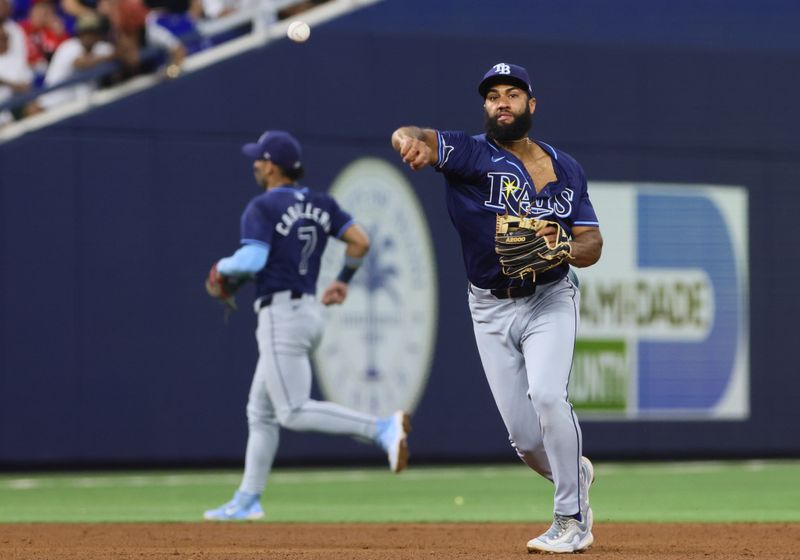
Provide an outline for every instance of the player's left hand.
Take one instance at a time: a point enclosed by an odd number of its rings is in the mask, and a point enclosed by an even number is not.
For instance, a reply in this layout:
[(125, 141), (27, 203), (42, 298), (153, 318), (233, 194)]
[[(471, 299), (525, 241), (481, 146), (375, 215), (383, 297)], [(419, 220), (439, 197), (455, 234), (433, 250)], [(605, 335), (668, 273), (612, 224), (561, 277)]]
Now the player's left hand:
[(327, 306), (335, 304), (340, 304), (344, 302), (347, 296), (348, 290), (348, 286), (346, 283), (336, 280), (335, 279), (324, 292), (321, 299), (322, 304)]
[(536, 232), (536, 237), (545, 237), (548, 245), (552, 246), (556, 242), (557, 238), (558, 230), (555, 224), (550, 224)]
[(217, 269), (217, 262), (212, 265), (205, 282), (205, 287), (208, 294), (224, 304), (226, 308), (232, 311), (237, 309), (234, 295), (246, 280), (246, 278), (235, 278), (226, 276), (220, 273)]

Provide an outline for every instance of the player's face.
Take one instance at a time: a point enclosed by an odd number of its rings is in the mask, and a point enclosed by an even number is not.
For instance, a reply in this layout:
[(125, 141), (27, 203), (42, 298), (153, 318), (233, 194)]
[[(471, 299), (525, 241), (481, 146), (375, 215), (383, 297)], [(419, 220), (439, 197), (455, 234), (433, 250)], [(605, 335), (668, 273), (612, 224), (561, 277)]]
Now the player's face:
[(267, 178), (270, 171), (271, 163), (270, 161), (260, 159), (253, 162), (253, 171), (255, 179), (258, 185), (262, 187), (266, 188), (267, 184)]
[(485, 128), (488, 135), (492, 138), (501, 142), (519, 139), (526, 135), (531, 127), (531, 117), (535, 107), (535, 99), (528, 97), (527, 93), (518, 87), (507, 85), (497, 85), (489, 90), (486, 96), (484, 104), (485, 114)]

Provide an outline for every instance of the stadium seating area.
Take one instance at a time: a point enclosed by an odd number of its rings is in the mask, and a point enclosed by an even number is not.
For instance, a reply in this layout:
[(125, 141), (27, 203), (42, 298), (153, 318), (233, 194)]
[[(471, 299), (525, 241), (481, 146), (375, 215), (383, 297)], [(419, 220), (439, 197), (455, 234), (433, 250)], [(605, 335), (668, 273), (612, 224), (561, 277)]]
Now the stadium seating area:
[(179, 77), (185, 57), (253, 31), (256, 27), (293, 16), (328, 0), (0, 0), (0, 127), (59, 106), (99, 88), (113, 86), (138, 75), (158, 72), (169, 78)]

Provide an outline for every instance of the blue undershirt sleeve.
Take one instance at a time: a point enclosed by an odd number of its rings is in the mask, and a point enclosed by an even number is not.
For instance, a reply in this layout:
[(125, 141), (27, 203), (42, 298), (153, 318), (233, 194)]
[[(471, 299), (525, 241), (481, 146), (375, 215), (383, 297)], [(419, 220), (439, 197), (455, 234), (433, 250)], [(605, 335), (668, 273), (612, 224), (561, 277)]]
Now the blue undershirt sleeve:
[(263, 269), (267, 262), (269, 253), (269, 246), (261, 244), (245, 244), (231, 256), (221, 259), (217, 265), (217, 270), (222, 274), (228, 276), (246, 276), (253, 275)]

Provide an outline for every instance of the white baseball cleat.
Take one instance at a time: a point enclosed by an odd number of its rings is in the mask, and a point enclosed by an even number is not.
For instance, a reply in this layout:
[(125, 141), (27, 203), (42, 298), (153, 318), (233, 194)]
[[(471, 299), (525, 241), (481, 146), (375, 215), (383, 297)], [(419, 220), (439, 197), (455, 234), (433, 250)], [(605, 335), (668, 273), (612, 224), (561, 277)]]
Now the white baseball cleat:
[(380, 422), (379, 429), (378, 440), (385, 451), (386, 451), (389, 463), (389, 467), (392, 472), (398, 473), (405, 469), (408, 463), (409, 452), (408, 448), (407, 439), (408, 433), (411, 429), (410, 420), (410, 415), (403, 411), (397, 411), (391, 416)]
[(531, 540), (527, 544), (528, 553), (538, 553), (542, 552), (553, 553), (571, 553), (584, 551), (593, 544), (593, 536), (589, 527), (590, 515), (586, 515), (582, 522), (572, 517), (568, 517), (555, 514), (551, 527), (543, 534)]
[(527, 547), (529, 553), (547, 552), (552, 553), (572, 553), (587, 550), (593, 543), (593, 536), (591, 532), (593, 525), (593, 513), (589, 503), (589, 490), (594, 480), (594, 469), (590, 460), (583, 455), (580, 459), (580, 465), (579, 478), (582, 521), (579, 521), (571, 517), (567, 517), (556, 514), (550, 529), (542, 535), (528, 542)]

